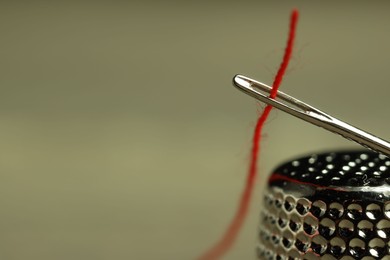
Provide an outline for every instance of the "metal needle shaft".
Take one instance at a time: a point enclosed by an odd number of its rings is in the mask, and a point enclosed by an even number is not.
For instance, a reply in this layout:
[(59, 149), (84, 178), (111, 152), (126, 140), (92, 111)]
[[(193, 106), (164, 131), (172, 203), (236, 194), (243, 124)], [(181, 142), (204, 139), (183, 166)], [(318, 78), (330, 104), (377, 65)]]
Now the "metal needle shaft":
[(311, 106), (288, 95), (282, 92), (278, 92), (276, 99), (269, 98), (271, 87), (247, 77), (240, 75), (236, 75), (233, 79), (233, 84), (242, 91), (255, 98), (274, 107), (313, 124), (338, 134), (350, 140), (352, 140), (368, 148), (390, 157), (390, 143), (367, 132), (357, 128), (333, 117)]

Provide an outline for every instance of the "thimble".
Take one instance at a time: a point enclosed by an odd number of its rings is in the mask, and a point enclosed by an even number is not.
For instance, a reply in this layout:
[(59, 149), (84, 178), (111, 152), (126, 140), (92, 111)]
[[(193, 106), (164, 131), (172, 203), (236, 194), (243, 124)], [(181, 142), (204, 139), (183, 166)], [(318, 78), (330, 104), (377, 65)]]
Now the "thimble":
[(366, 151), (344, 151), (328, 153), (315, 154), (287, 162), (276, 168), (270, 176), (264, 195), (264, 202), (261, 212), (259, 231), (259, 242), (257, 248), (258, 259), (341, 259), (345, 260), (354, 259), (383, 259), (390, 260), (390, 159), (382, 154)]

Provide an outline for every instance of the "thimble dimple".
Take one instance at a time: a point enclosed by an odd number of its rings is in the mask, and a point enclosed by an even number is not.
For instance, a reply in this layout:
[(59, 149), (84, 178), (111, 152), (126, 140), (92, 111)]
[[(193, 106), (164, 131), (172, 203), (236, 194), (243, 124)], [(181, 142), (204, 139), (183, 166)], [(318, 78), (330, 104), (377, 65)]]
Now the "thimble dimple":
[(390, 260), (390, 158), (370, 151), (351, 151), (320, 154), (316, 154), (288, 162), (277, 168), (270, 177), (264, 197), (259, 230), (258, 259), (365, 259), (383, 259)]

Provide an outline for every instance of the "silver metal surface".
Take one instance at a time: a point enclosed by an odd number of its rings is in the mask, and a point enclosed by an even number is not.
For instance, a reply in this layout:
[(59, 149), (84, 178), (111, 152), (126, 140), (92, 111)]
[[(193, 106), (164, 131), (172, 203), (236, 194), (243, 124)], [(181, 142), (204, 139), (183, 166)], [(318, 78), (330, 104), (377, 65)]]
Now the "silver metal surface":
[(338, 134), (350, 140), (352, 140), (370, 149), (378, 152), (390, 157), (390, 143), (384, 140), (348, 124), (329, 115), (311, 106), (288, 95), (282, 92), (278, 92), (276, 100), (268, 97), (271, 87), (267, 86), (267, 85), (241, 75), (236, 75), (233, 79), (234, 85), (247, 94), (259, 100), (294, 116), (333, 132)]
[(370, 151), (346, 151), (344, 152), (316, 154), (287, 162), (275, 169), (269, 179), (268, 186), (264, 194), (264, 202), (261, 212), (261, 218), (259, 230), (259, 242), (257, 250), (258, 259), (362, 259), (366, 260), (373, 259), (390, 260), (390, 158)]

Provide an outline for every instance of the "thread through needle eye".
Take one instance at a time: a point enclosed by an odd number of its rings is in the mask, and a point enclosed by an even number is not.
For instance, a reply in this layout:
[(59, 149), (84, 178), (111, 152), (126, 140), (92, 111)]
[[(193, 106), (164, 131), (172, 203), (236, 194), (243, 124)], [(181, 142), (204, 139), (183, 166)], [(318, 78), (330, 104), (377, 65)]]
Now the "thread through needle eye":
[(367, 132), (357, 128), (333, 117), (301, 101), (282, 92), (278, 91), (276, 99), (269, 98), (271, 87), (267, 85), (242, 75), (236, 75), (233, 79), (233, 84), (240, 90), (256, 99), (301, 119), (340, 135), (348, 139), (356, 142), (365, 147), (387, 156), (390, 157), (390, 143)]

